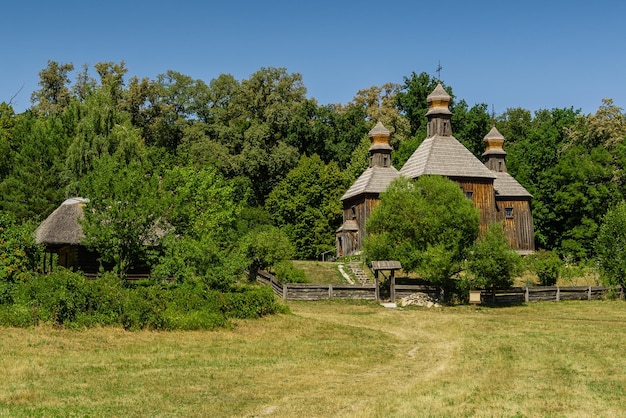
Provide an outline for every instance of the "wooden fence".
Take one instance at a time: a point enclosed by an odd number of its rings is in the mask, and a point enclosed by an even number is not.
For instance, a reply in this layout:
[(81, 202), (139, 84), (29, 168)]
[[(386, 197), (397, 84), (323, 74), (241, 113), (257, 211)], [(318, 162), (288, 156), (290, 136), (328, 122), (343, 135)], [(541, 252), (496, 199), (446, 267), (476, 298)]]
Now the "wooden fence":
[(551, 286), (538, 286), (536, 287), (516, 287), (504, 290), (496, 290), (495, 293), (490, 289), (481, 291), (481, 303), (494, 304), (509, 304), (548, 301), (583, 300), (597, 300), (605, 298), (610, 292), (614, 292), (615, 296), (624, 299), (624, 289), (620, 286), (614, 288), (595, 286), (571, 286), (567, 287)]
[[(544, 301), (587, 300), (595, 300), (604, 298), (610, 291), (615, 291), (617, 297), (624, 300), (624, 289), (620, 287), (614, 289), (606, 287), (592, 286), (560, 287), (517, 287), (505, 290), (499, 289), (495, 291), (495, 296), (491, 289), (481, 291), (481, 303), (490, 304), (511, 304)], [(276, 295), (286, 300), (309, 300), (309, 301), (335, 298), (377, 300), (380, 296), (375, 285), (341, 284), (323, 284), (281, 283), (272, 275), (263, 271), (258, 271), (257, 282), (270, 286)], [(411, 284), (407, 281), (400, 280), (395, 286), (395, 295), (397, 300), (414, 293), (421, 292), (435, 298), (439, 297), (439, 288), (422, 284)]]
[(257, 277), (257, 281), (270, 286), (276, 295), (286, 300), (317, 300), (338, 298), (347, 299), (356, 299), (377, 300), (376, 285), (341, 284), (326, 284), (280, 283), (270, 273), (259, 271)]

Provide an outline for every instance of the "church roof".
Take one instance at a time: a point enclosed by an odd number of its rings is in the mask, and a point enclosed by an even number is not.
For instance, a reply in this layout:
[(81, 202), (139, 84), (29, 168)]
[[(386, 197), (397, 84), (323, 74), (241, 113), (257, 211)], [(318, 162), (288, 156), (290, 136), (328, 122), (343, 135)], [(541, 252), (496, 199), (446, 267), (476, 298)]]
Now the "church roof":
[(384, 192), (389, 184), (396, 178), (400, 176), (400, 172), (392, 166), (386, 167), (373, 166), (366, 169), (339, 200), (343, 201), (360, 194), (371, 193), (380, 193)]
[(509, 174), (505, 172), (492, 172), (496, 175), (496, 179), (494, 181), (494, 189), (496, 193), (496, 197), (524, 197), (531, 198), (532, 196), (518, 181)]
[(434, 174), (451, 177), (467, 177), (495, 179), (496, 175), (481, 162), (463, 145), (458, 140), (452, 136), (443, 136), (435, 135), (425, 139), (408, 160), (400, 171), (401, 175), (411, 178), (416, 178), (422, 175)]

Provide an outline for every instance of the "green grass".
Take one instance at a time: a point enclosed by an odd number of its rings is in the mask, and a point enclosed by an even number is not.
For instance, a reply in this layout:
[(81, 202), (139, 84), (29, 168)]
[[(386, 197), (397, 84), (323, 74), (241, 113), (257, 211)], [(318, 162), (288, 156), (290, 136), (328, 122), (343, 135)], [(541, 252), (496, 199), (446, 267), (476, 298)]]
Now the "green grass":
[(512, 307), (490, 308), (462, 306), (433, 309), (388, 310), (371, 302), (328, 301), (288, 303), (292, 313), (237, 322), (234, 329), (205, 332), (130, 332), (109, 328), (70, 331), (42, 327), (30, 329), (0, 328), (0, 416), (347, 416), (351, 417), (456, 416), (623, 416), (626, 399), (626, 332), (626, 303), (619, 301), (540, 303)]
[(294, 260), (293, 263), (297, 268), (304, 270), (307, 279), (309, 283), (320, 284), (336, 284), (347, 283), (340, 273), (338, 269), (339, 264), (343, 264), (336, 262), (330, 262), (299, 260)]

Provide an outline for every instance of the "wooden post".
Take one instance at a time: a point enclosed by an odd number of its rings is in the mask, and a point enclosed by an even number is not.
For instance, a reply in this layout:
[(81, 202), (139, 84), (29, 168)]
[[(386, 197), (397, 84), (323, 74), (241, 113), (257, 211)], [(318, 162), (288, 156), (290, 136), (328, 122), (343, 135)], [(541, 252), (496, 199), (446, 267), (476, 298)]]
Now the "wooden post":
[(288, 287), (286, 283), (284, 284), (282, 284), (283, 298), (285, 300), (287, 300), (288, 291)]
[(332, 295), (333, 289), (332, 284), (329, 284), (329, 294), (328, 292), (329, 299), (332, 299)]
[(557, 285), (556, 300), (557, 302), (560, 301), (560, 289)]
[(592, 287), (590, 284), (588, 291), (588, 300), (591, 300), (592, 294)]
[(394, 270), (391, 270), (390, 279), (390, 294), (391, 302), (395, 302), (395, 277)]
[(527, 285), (525, 288), (525, 302), (528, 303), (529, 301), (529, 289)]
[(621, 284), (620, 286), (620, 293), (619, 291), (620, 299), (623, 300), (624, 298), (624, 288)]
[(379, 302), (380, 300), (379, 287), (378, 270), (374, 270), (375, 282), (375, 293), (376, 301)]

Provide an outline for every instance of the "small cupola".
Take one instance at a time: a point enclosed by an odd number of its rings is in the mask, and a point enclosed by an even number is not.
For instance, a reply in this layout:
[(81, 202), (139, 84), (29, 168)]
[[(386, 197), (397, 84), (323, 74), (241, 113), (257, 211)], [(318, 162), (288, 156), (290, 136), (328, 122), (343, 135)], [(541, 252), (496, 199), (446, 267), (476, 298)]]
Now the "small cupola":
[(379, 121), (372, 130), (370, 130), (368, 134), (371, 140), (371, 144), (369, 149), (370, 159), (370, 167), (391, 167), (391, 153), (393, 149), (390, 144), (390, 140), (391, 132)]
[(449, 108), (451, 101), (451, 97), (439, 82), (433, 91), (427, 98), (429, 109), (426, 115), (428, 120), (427, 131), (427, 137), (431, 137), (436, 135), (443, 136), (452, 136), (451, 123), (451, 117), (452, 113)]
[(499, 132), (495, 126), (494, 126), (484, 138), (483, 140), (486, 144), (486, 150), (482, 155), (485, 160), (485, 165), (491, 170), (497, 172), (507, 172), (505, 160), (507, 152), (503, 150), (503, 146), (505, 139), (503, 135)]

